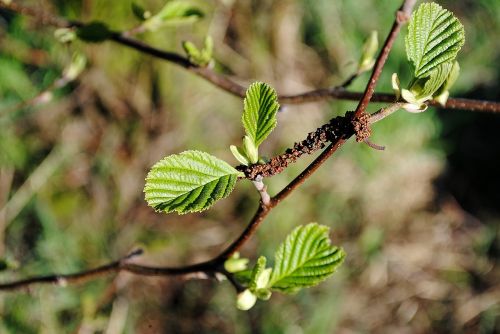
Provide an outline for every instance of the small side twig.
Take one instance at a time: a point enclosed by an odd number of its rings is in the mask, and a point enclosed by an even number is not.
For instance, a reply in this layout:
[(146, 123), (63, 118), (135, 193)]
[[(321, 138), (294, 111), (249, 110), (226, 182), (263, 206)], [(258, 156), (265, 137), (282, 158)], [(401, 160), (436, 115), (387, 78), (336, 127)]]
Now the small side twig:
[(270, 203), (271, 198), (267, 191), (267, 188), (263, 182), (263, 178), (261, 175), (257, 175), (253, 181), (252, 179), (252, 182), (261, 195), (261, 198), (262, 204), (268, 206)]
[(397, 102), (396, 102), (384, 108), (379, 109), (379, 110), (372, 114), (369, 121), (372, 124), (381, 120), (395, 112), (402, 108), (403, 103)]

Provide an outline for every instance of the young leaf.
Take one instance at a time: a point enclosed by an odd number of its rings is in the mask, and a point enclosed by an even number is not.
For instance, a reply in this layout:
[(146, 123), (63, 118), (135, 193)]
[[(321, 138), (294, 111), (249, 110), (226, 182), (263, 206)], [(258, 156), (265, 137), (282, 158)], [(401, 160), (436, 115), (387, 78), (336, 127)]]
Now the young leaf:
[(170, 212), (175, 211), (181, 214), (206, 210), (216, 201), (226, 197), (233, 190), (237, 177), (241, 173), (225, 162), (204, 152), (196, 151), (185, 151), (185, 152), (169, 156), (156, 163), (148, 173), (144, 190), (146, 200), (151, 207), (158, 211)]
[(204, 45), (202, 50), (201, 51), (201, 57), (205, 64), (209, 64), (212, 59), (214, 46), (213, 40), (211, 36), (207, 35), (204, 40)]
[(408, 27), (408, 34), (406, 37), (406, 50), (408, 58), (413, 64), (415, 77), (420, 78), (428, 76), (431, 70), (444, 63), (449, 62), (454, 60), (458, 52), (464, 43), (465, 37), (463, 25), (459, 21), (451, 12), (434, 3), (422, 3), (412, 15)]
[(270, 268), (266, 268), (267, 259), (263, 256), (260, 256), (257, 261), (256, 265), (252, 271), (251, 279), (250, 280), (249, 288), (253, 291), (260, 288), (265, 288), (268, 283), (269, 279), (269, 274)]
[(297, 291), (302, 288), (316, 285), (331, 275), (343, 261), (345, 257), (344, 251), (340, 248), (330, 245), (330, 240), (328, 234), (329, 228), (315, 223), (311, 223), (307, 225), (298, 227), (286, 238), (284, 243), (280, 245), (275, 255), (275, 262), (271, 277), (268, 285), (272, 290), (276, 290), (287, 293), (292, 293)]
[(235, 158), (242, 164), (248, 166), (250, 163), (246, 156), (244, 149), (242, 149), (234, 145), (230, 145), (230, 150)]
[(441, 64), (435, 68), (430, 72), (428, 76), (421, 78), (416, 79), (410, 87), (410, 91), (414, 94), (415, 98), (418, 99), (426, 98), (426, 100), (430, 99), (438, 89), (442, 86), (449, 76), (453, 66), (452, 62), (447, 62)]
[(182, 44), (182, 46), (190, 61), (194, 62), (194, 63), (201, 58), (201, 53), (196, 46), (192, 42), (188, 41), (183, 41)]
[(213, 41), (210, 36), (206, 36), (204, 43), (204, 47), (200, 50), (190, 41), (183, 41), (182, 46), (188, 57), (191, 63), (201, 66), (205, 66), (209, 65), (212, 60), (213, 45)]
[(445, 106), (448, 98), (449, 96), (449, 91), (457, 79), (460, 71), (460, 67), (458, 62), (456, 61), (455, 61), (449, 74), (447, 79), (446, 80), (436, 93), (434, 99), (439, 102), (442, 106)]
[(279, 105), (277, 101), (277, 95), (274, 89), (270, 86), (261, 82), (256, 82), (251, 85), (246, 92), (246, 96), (244, 102), (244, 112), (242, 118), (243, 125), (247, 134), (255, 145), (257, 147), (265, 140), (275, 127), (277, 123), (276, 114), (279, 108)]
[(188, 1), (183, 1), (176, 0), (167, 2), (161, 10), (156, 14), (150, 17), (144, 21), (143, 25), (147, 30), (154, 31), (166, 25), (176, 25), (186, 23), (191, 23), (196, 21), (204, 16), (203, 12), (197, 7)]
[(247, 270), (247, 264), (248, 266), (249, 259), (245, 258), (240, 258), (240, 256), (239, 252), (235, 252), (229, 259), (224, 262), (224, 267), (228, 272), (233, 273), (241, 272)]
[(246, 136), (244, 136), (243, 141), (243, 146), (245, 153), (245, 155), (248, 159), (250, 163), (254, 164), (258, 162), (259, 158), (258, 148), (257, 146), (250, 137)]
[(375, 56), (378, 49), (378, 33), (374, 30), (365, 42), (363, 46), (362, 53), (358, 64), (358, 68), (357, 72), (362, 73), (371, 70), (375, 63)]

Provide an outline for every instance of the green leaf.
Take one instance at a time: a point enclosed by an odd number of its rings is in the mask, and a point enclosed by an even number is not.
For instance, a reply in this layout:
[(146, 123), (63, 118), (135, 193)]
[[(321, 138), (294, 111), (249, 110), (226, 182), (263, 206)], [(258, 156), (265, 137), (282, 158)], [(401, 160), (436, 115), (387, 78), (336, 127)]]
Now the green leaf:
[(212, 59), (213, 52), (214, 46), (213, 40), (211, 36), (207, 35), (204, 40), (204, 44), (203, 48), (201, 52), (201, 59), (205, 62), (203, 63), (208, 64)]
[(244, 102), (244, 112), (242, 118), (242, 122), (246, 132), (257, 148), (264, 141), (275, 127), (277, 123), (276, 114), (279, 108), (279, 105), (277, 101), (277, 95), (274, 89), (270, 86), (261, 82), (256, 82), (251, 85), (246, 92), (246, 96)]
[(406, 37), (406, 49), (408, 60), (413, 63), (415, 77), (420, 78), (428, 76), (433, 69), (444, 63), (453, 61), (465, 40), (464, 28), (458, 19), (449, 11), (434, 3), (422, 3), (412, 15), (408, 27), (408, 34)]
[(208, 66), (212, 59), (213, 45), (213, 41), (211, 37), (207, 36), (204, 41), (204, 46), (200, 51), (191, 41), (183, 41), (182, 46), (188, 57), (191, 63), (201, 66)]
[(204, 13), (196, 6), (188, 1), (174, 1), (176, 0), (167, 2), (161, 10), (156, 14), (148, 18), (143, 24), (145, 28), (151, 31), (154, 31), (166, 25), (177, 25), (187, 23), (192, 23), (203, 17)]
[(287, 293), (292, 293), (297, 291), (302, 288), (316, 285), (334, 273), (337, 268), (343, 261), (345, 257), (344, 251), (340, 248), (330, 245), (330, 240), (328, 234), (328, 227), (314, 223), (297, 227), (286, 239), (284, 243), (280, 245), (275, 255), (275, 262), (271, 277), (268, 285), (272, 290), (276, 290)]
[(192, 42), (188, 41), (183, 41), (182, 44), (182, 46), (185, 52), (188, 56), (190, 60), (191, 61), (196, 63), (196, 60), (200, 59), (201, 55), (201, 54), (197, 47)]
[(101, 22), (92, 22), (77, 29), (75, 34), (82, 40), (88, 42), (92, 42), (96, 43), (101, 42), (108, 39), (112, 35), (112, 31), (108, 27), (107, 25)]
[(434, 96), (434, 99), (444, 107), (445, 106), (449, 96), (449, 91), (458, 78), (460, 72), (460, 68), (459, 64), (456, 60), (453, 64), (452, 68), (446, 80), (443, 84), (438, 90)]
[(245, 153), (245, 155), (248, 159), (250, 163), (254, 164), (258, 162), (259, 158), (258, 148), (251, 138), (248, 136), (244, 136), (243, 141), (243, 146)]
[(239, 252), (235, 252), (229, 259), (224, 262), (224, 267), (227, 271), (231, 273), (235, 273), (245, 271), (247, 270), (247, 266), (249, 261), (249, 259), (245, 258), (240, 258), (240, 256)]
[(269, 274), (270, 268), (266, 269), (266, 265), (267, 261), (266, 257), (260, 256), (257, 261), (256, 265), (252, 271), (251, 280), (249, 286), (250, 290), (254, 291), (258, 289), (263, 288), (268, 284), (269, 278)]
[(272, 270), (271, 268), (266, 268), (266, 264), (267, 260), (264, 256), (260, 256), (257, 261), (256, 265), (252, 271), (249, 284), (249, 290), (257, 296), (257, 298), (264, 300), (268, 300), (271, 296), (272, 293), (269, 289), (269, 282)]
[(362, 73), (371, 70), (375, 63), (375, 56), (378, 50), (378, 35), (377, 31), (372, 31), (370, 35), (365, 42), (363, 46), (362, 53), (358, 65), (358, 73)]
[(169, 156), (161, 160), (153, 166), (147, 176), (144, 190), (146, 200), (151, 207), (158, 211), (171, 212), (176, 211), (181, 214), (206, 210), (218, 200), (227, 197), (234, 188), (239, 172), (225, 162), (204, 152), (196, 151), (185, 151), (185, 152)]
[(421, 78), (416, 79), (411, 85), (409, 90), (411, 91), (417, 100), (422, 99), (428, 100), (431, 99), (435, 92), (439, 90), (440, 88), (448, 78), (453, 66), (452, 62), (447, 62), (441, 64), (432, 70), (427, 77)]
[(241, 148), (234, 145), (230, 145), (230, 150), (235, 158), (242, 164), (248, 166), (250, 163), (248, 159), (244, 150), (244, 149)]

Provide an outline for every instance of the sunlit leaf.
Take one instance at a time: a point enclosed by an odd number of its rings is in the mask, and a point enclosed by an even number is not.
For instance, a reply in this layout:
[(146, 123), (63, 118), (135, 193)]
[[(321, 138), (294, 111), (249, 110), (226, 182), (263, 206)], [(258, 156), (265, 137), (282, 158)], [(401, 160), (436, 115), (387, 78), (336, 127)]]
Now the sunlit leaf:
[(336, 246), (331, 246), (328, 234), (328, 227), (312, 223), (307, 225), (298, 227), (287, 237), (284, 243), (280, 245), (275, 255), (275, 262), (269, 283), (269, 287), (273, 290), (289, 293), (293, 293), (302, 288), (316, 285), (327, 278), (332, 275), (345, 258), (345, 254), (343, 250)]
[(406, 37), (406, 50), (408, 58), (413, 64), (415, 77), (420, 78), (428, 76), (433, 69), (444, 63), (453, 61), (465, 40), (464, 28), (458, 19), (449, 11), (434, 3), (422, 3), (412, 15), (408, 27), (408, 34)]
[(436, 91), (444, 84), (448, 77), (452, 69), (453, 65), (451, 62), (447, 62), (441, 64), (435, 68), (430, 72), (428, 76), (421, 78), (416, 79), (412, 85), (410, 86), (410, 90), (414, 95), (417, 100), (424, 98), (429, 99), (433, 96)]
[(147, 176), (144, 190), (146, 200), (151, 207), (158, 211), (170, 212), (175, 211), (181, 214), (190, 212), (206, 210), (217, 201), (227, 196), (233, 189), (239, 172), (227, 163), (204, 152), (196, 151), (185, 151), (185, 152), (169, 156), (161, 160), (153, 166)]
[(277, 123), (276, 114), (279, 108), (279, 105), (277, 101), (277, 95), (274, 89), (270, 86), (261, 82), (256, 82), (251, 85), (246, 92), (246, 96), (244, 102), (244, 112), (242, 118), (243, 125), (248, 136), (254, 144), (256, 148), (265, 140), (275, 127)]

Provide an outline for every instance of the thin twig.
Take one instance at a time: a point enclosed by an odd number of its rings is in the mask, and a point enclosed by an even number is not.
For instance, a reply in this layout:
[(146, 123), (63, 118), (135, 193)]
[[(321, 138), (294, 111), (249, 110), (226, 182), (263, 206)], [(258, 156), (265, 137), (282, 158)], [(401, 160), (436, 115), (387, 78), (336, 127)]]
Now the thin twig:
[[(177, 53), (161, 50), (148, 45), (136, 39), (130, 38), (130, 34), (126, 33), (115, 32), (110, 35), (110, 40), (138, 51), (180, 66), (206, 80), (215, 86), (235, 96), (244, 97), (247, 88), (225, 76), (217, 73), (206, 67), (200, 67), (190, 62), (188, 58)], [(299, 104), (330, 99), (359, 101), (366, 94), (358, 92), (346, 91), (344, 83), (337, 87), (316, 89), (311, 91), (292, 95), (280, 94), (279, 99), (281, 104)], [(0, 8), (4, 8), (20, 14), (29, 16), (43, 24), (60, 28), (64, 27), (75, 28), (85, 26), (84, 22), (70, 21), (11, 2), (8, 4), (0, 0)], [(444, 108), (488, 112), (500, 112), (500, 102), (454, 98), (449, 98)], [(371, 86), (370, 101), (379, 102), (395, 102), (396, 98), (394, 94), (374, 93)], [(400, 8), (398, 19), (405, 22), (410, 12), (406, 8), (412, 8), (416, 0), (412, 0), (413, 5)], [(429, 105), (439, 108), (443, 108), (438, 102), (430, 101)], [(366, 106), (366, 100), (359, 103)], [(401, 25), (395, 23), (397, 28)]]
[(51, 85), (44, 90), (39, 93), (34, 97), (27, 100), (21, 102), (13, 106), (3, 110), (1, 110), (0, 116), (6, 115), (31, 107), (35, 107), (43, 105), (48, 103), (53, 100), (55, 91), (62, 88), (76, 78), (69, 78), (63, 74), (63, 76), (54, 81)]
[(371, 115), (370, 119), (370, 123), (372, 123), (372, 124), (381, 120), (395, 112), (402, 108), (403, 103), (393, 103), (386, 107), (380, 109)]
[(263, 178), (262, 175), (258, 175), (252, 182), (261, 195), (261, 200), (264, 205), (268, 206), (270, 203), (270, 196), (267, 191), (267, 188), (263, 182)]
[(417, 0), (410, 0), (404, 2), (400, 9), (396, 14), (396, 19), (394, 22), (390, 32), (376, 61), (370, 77), (369, 82), (365, 89), (364, 93), (355, 111), (354, 117), (360, 116), (366, 109), (373, 96), (376, 84), (380, 76), (393, 44), (400, 30), (402, 25), (408, 21), (411, 14), (411, 11), (416, 1)]
[[(38, 276), (23, 280), (0, 284), (0, 290), (12, 290), (29, 286), (36, 283), (56, 283), (63, 284), (83, 281), (107, 274), (125, 271), (144, 276), (166, 276), (192, 274), (198, 274), (209, 276), (219, 273), (225, 275), (230, 279), (223, 267), (224, 262), (244, 245), (247, 240), (254, 234), (257, 228), (272, 209), (288, 196), (309, 177), (346, 141), (346, 137), (338, 137), (300, 174), (281, 191), (271, 199), (267, 205), (261, 202), (254, 216), (243, 232), (221, 253), (211, 260), (204, 262), (187, 266), (174, 268), (168, 267), (152, 267), (129, 263), (127, 258), (93, 269), (73, 274), (61, 275)], [(385, 43), (385, 47), (377, 60), (369, 83), (362, 98), (358, 112), (359, 114), (363, 113), (363, 105), (369, 102), (375, 85), (380, 75), (381, 70), (402, 22), (399, 12), (397, 18)], [(410, 0), (405, 0), (402, 7), (410, 12), (414, 1)]]

